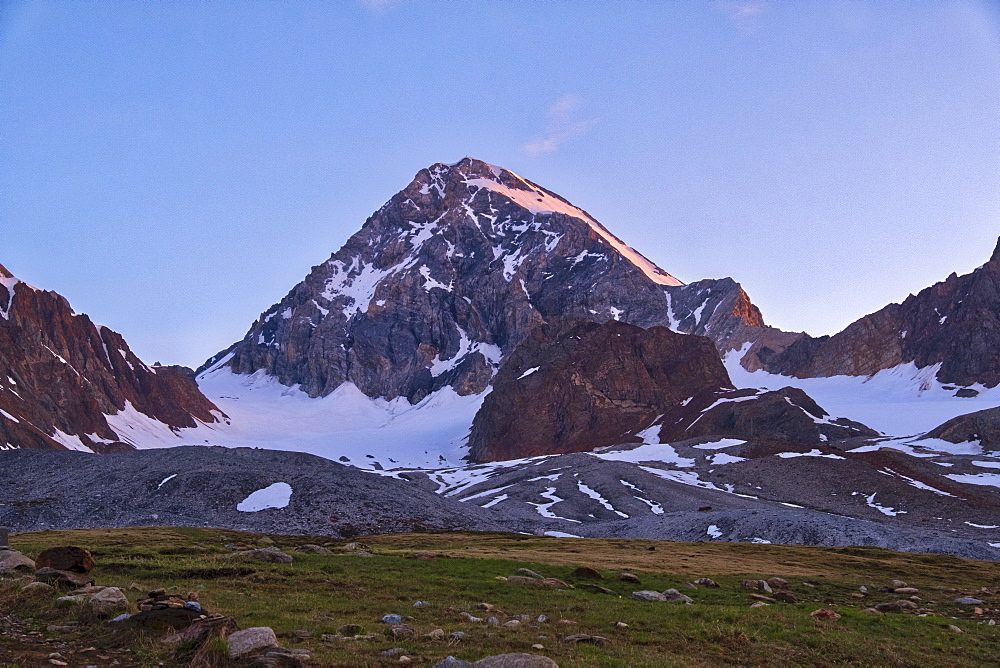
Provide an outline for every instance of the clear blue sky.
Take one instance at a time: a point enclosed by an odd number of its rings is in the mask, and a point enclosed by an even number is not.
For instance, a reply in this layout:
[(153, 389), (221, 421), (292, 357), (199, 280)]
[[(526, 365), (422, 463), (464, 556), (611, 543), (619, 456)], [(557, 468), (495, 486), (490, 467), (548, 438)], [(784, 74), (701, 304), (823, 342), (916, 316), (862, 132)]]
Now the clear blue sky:
[(1000, 232), (1000, 10), (994, 2), (832, 2), (747, 0), (726, 2), (470, 2), (403, 0), (323, 2), (0, 2), (0, 262), (26, 281), (65, 294), (76, 309), (121, 332), (144, 360), (194, 365), (239, 338), (258, 315), (336, 249), (421, 167), (471, 156), (509, 168), (565, 196), (682, 281), (731, 275), (743, 284), (770, 324), (823, 335), (949, 275), (969, 271), (989, 258)]

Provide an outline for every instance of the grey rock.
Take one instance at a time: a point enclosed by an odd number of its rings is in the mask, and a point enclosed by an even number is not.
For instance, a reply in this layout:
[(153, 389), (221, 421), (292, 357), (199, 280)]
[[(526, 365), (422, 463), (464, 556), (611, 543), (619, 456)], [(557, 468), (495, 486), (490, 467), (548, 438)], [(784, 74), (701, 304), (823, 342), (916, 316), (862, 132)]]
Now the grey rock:
[(682, 603), (689, 604), (693, 602), (693, 599), (679, 592), (678, 590), (672, 588), (666, 590), (662, 593), (666, 602), (677, 603)]
[(385, 614), (381, 619), (382, 622), (386, 624), (400, 624), (403, 620), (401, 615), (397, 614)]
[(434, 664), (434, 668), (471, 668), (474, 664), (471, 662), (457, 659), (453, 656), (449, 656)]
[(543, 576), (532, 570), (525, 568), (518, 568), (515, 572), (516, 575), (520, 575), (529, 577), (533, 578), (542, 579)]
[(253, 627), (247, 629), (236, 631), (230, 634), (227, 639), (230, 659), (238, 659), (260, 649), (279, 646), (274, 630), (267, 627)]
[(45, 595), (50, 594), (56, 591), (55, 587), (46, 583), (34, 581), (26, 584), (21, 588), (22, 593), (25, 593), (33, 595)]
[(959, 597), (954, 600), (955, 603), (966, 605), (978, 605), (982, 604), (982, 600), (971, 597)]
[(11, 574), (17, 572), (29, 572), (35, 570), (35, 562), (31, 559), (16, 550), (10, 549), (0, 550), (0, 573)]
[(632, 592), (631, 597), (633, 600), (642, 601), (668, 601), (667, 597), (662, 593), (651, 590), (643, 590), (641, 591)]
[(129, 602), (123, 591), (117, 587), (108, 587), (90, 596), (90, 605), (93, 612), (98, 616), (105, 617), (110, 615), (115, 612), (128, 609)]

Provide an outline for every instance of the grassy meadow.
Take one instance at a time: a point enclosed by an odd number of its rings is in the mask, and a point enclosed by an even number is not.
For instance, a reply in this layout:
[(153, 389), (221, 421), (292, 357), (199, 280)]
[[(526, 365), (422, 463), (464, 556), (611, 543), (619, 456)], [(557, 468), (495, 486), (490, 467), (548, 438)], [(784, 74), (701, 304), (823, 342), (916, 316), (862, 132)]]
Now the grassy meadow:
[[(156, 587), (183, 594), (195, 590), (205, 610), (233, 616), (241, 627), (271, 626), (284, 647), (310, 649), (315, 666), (399, 665), (400, 654), (428, 666), (449, 655), (470, 660), (509, 651), (548, 655), (561, 666), (875, 665), (880, 666), (996, 665), (1000, 660), (1000, 627), (981, 623), (1000, 613), (1000, 564), (936, 555), (901, 554), (874, 548), (838, 548), (610, 539), (581, 539), (474, 533), (386, 535), (358, 538), (358, 549), (344, 549), (348, 541), (316, 537), (271, 535), (265, 538), (295, 557), (292, 564), (233, 561), (225, 544), (240, 541), (254, 547), (264, 536), (216, 529), (147, 527), (141, 528), (36, 532), (12, 536), (12, 546), (32, 557), (49, 546), (76, 545), (92, 550), (98, 564), (91, 574), (97, 584), (121, 587), (134, 602)], [(72, 649), (84, 647), (97, 652), (126, 648), (133, 665), (227, 665), (222, 642), (203, 649), (167, 647), (155, 636), (113, 634), (80, 609), (53, 609), (54, 596), (35, 598), (20, 593), (21, 582), (0, 580), (0, 609), (27, 621), (27, 626)], [(751, 608), (751, 592), (740, 587), (741, 579), (784, 577), (799, 601)], [(874, 591), (897, 578), (920, 590), (918, 605), (927, 613), (872, 614), (864, 608), (908, 596)], [(521, 567), (574, 584), (574, 589), (538, 589), (501, 580)], [(673, 587), (694, 599), (692, 605), (631, 601), (630, 592), (642, 589), (662, 591)], [(412, 618), (413, 636), (392, 638), (380, 619), (391, 612)], [(0, 665), (20, 665), (10, 638), (0, 636)], [(984, 601), (979, 608), (952, 602), (985, 586), (999, 595), (973, 594)], [(607, 638), (604, 645), (562, 642), (565, 636), (583, 633)], [(570, 575), (578, 565), (598, 569), (604, 580), (578, 580)], [(302, 554), (292, 550), (303, 543), (327, 544), (334, 554)], [(843, 615), (836, 621), (818, 621), (809, 614), (822, 606)], [(359, 639), (335, 639), (338, 627), (360, 625)], [(497, 616), (500, 626), (464, 620), (461, 612), (484, 618)], [(715, 579), (719, 588), (685, 586), (701, 576)], [(531, 619), (514, 630), (501, 625), (517, 614)], [(640, 584), (617, 579), (624, 570), (640, 577)], [(71, 630), (45, 631), (71, 621), (81, 622)], [(612, 591), (609, 595), (584, 586), (590, 582)], [(425, 636), (436, 628), (445, 631), (443, 639)], [(403, 648), (399, 655), (382, 655), (389, 648)], [(496, 607), (492, 612), (476, 607), (483, 602)], [(467, 634), (460, 641), (451, 637), (455, 630)], [(862, 585), (870, 592), (857, 596)]]

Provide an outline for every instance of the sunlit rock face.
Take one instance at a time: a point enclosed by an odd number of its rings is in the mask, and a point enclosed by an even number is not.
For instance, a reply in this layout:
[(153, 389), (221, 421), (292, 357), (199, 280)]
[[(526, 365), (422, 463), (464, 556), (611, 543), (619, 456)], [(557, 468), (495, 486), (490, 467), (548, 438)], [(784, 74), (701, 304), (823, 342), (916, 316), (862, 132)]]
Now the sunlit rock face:
[(759, 339), (764, 321), (737, 283), (729, 279), (703, 281), (687, 286), (633, 250), (586, 213), (555, 194), (503, 169), (467, 157), (455, 165), (436, 164), (419, 172), (411, 183), (372, 215), (347, 243), (255, 321), (244, 339), (212, 358), (202, 368), (225, 365), (238, 373), (266, 372), (287, 385), (298, 385), (312, 396), (325, 396), (348, 380), (370, 397), (405, 397), (412, 402), (448, 385), (461, 394), (478, 394), (488, 387), (501, 362), (537, 326), (554, 317), (622, 321), (645, 327), (662, 324), (678, 331), (710, 335), (722, 350), (738, 346), (751, 334)]
[(107, 328), (94, 325), (87, 315), (74, 313), (66, 299), (55, 292), (39, 290), (17, 279), (0, 265), (0, 448), (23, 448), (80, 449), (104, 452), (133, 448), (133, 442), (124, 428), (116, 431), (108, 421), (121, 425), (132, 423), (137, 429), (155, 422), (162, 428), (194, 427), (198, 421), (214, 422), (222, 416), (215, 407), (198, 389), (190, 373), (175, 367), (148, 367), (129, 348), (121, 335)]

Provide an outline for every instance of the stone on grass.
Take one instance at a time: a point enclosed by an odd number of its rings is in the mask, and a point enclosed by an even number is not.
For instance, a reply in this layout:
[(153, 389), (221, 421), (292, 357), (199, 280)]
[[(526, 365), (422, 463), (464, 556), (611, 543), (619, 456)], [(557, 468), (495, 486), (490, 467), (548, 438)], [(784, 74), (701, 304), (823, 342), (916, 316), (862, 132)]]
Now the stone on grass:
[(780, 591), (774, 594), (774, 598), (775, 600), (787, 603), (794, 604), (798, 603), (798, 599), (793, 593), (785, 591)]
[(412, 625), (404, 624), (389, 625), (388, 633), (391, 637), (396, 638), (410, 636), (414, 635), (415, 631)]
[(269, 563), (292, 563), (293, 557), (283, 552), (279, 549), (275, 547), (267, 547), (265, 548), (235, 552), (225, 556), (225, 558), (242, 561), (246, 560), (251, 561), (257, 561)]
[(35, 571), (36, 565), (33, 560), (16, 550), (10, 549), (0, 550), (0, 573), (9, 574), (24, 572)]
[[(558, 664), (550, 658), (544, 656), (525, 653), (512, 653), (485, 657), (471, 664), (475, 668), (558, 668)], [(458, 664), (451, 664), (446, 668), (458, 668)]]
[(954, 632), (959, 633), (963, 633), (963, 631), (960, 627), (953, 625), (948, 625), (948, 628)]
[(336, 629), (336, 633), (343, 636), (352, 636), (360, 634), (362, 630), (362, 626), (355, 624), (347, 624), (341, 626)]
[(73, 572), (55, 569), (48, 567), (39, 567), (35, 574), (36, 580), (58, 586), (69, 587), (67, 586), (80, 587), (90, 585), (94, 583), (93, 579), (86, 575)]
[(516, 575), (521, 575), (537, 579), (541, 579), (543, 576), (532, 570), (525, 568), (518, 568), (515, 572)]
[(773, 589), (780, 589), (784, 588), (788, 586), (788, 581), (782, 578), (778, 577), (772, 577), (766, 581), (769, 586)]
[(55, 604), (55, 608), (67, 608), (86, 603), (87, 597), (83, 595), (76, 595), (74, 596), (63, 596), (56, 599)]
[(831, 621), (835, 621), (841, 618), (841, 615), (832, 610), (825, 608), (821, 608), (810, 613), (811, 617), (818, 620)]
[(382, 622), (386, 624), (398, 624), (402, 623), (402, 616), (398, 614), (385, 614), (381, 619)]
[(279, 647), (267, 651), (252, 662), (248, 664), (248, 668), (300, 668), (311, 658), (311, 654), (306, 650), (297, 649), (291, 650)]
[(666, 590), (662, 593), (666, 601), (672, 603), (682, 603), (689, 604), (693, 602), (693, 599), (681, 593), (677, 590), (672, 588)]
[(971, 597), (961, 597), (955, 599), (954, 602), (958, 604), (969, 605), (982, 605), (982, 600)]
[(596, 593), (600, 593), (610, 595), (617, 595), (617, 592), (602, 586), (595, 584), (588, 583), (580, 585), (581, 588), (586, 589), (592, 591)]
[(663, 594), (659, 592), (651, 590), (644, 590), (640, 591), (632, 592), (631, 597), (633, 600), (642, 601), (667, 601), (667, 597)]
[(253, 627), (231, 633), (228, 637), (229, 655), (231, 659), (241, 658), (257, 650), (279, 646), (274, 630), (269, 627)]
[(128, 609), (129, 602), (123, 591), (117, 587), (107, 587), (95, 593), (90, 596), (90, 606), (92, 611), (97, 615), (101, 617), (106, 617), (111, 615), (112, 613)]
[(769, 604), (763, 601), (756, 601), (750, 605), (750, 608), (758, 608), (768, 606)]
[(717, 588), (720, 586), (712, 579), (703, 577), (698, 579), (694, 581), (695, 584), (705, 586)]
[(522, 623), (520, 621), (515, 619), (516, 620), (510, 620), (504, 623), (503, 627), (513, 630), (516, 630), (520, 628)]
[(769, 594), (773, 593), (773, 590), (767, 582), (763, 580), (742, 580), (741, 584), (744, 589), (751, 590), (763, 591)]
[(599, 646), (603, 646), (607, 644), (607, 640), (605, 637), (581, 633), (580, 633), (567, 636), (563, 638), (563, 642), (574, 644), (583, 643), (593, 644)]
[(907, 587), (907, 583), (903, 581), (899, 580), (893, 580), (889, 586), (894, 589), (903, 588)]
[(473, 664), (471, 662), (457, 659), (453, 656), (449, 656), (434, 664), (434, 668), (471, 668)]
[(919, 589), (912, 587), (903, 587), (899, 588), (896, 588), (894, 593), (901, 594), (914, 594), (919, 593)]
[(599, 580), (604, 579), (600, 572), (591, 567), (585, 566), (579, 566), (569, 575), (572, 577), (582, 579), (592, 579)]
[(324, 547), (314, 544), (304, 544), (294, 548), (295, 552), (315, 554), (332, 554), (332, 551)]
[(199, 643), (206, 637), (212, 636), (225, 639), (239, 628), (234, 618), (220, 615), (214, 615), (208, 618), (196, 620), (188, 627), (163, 639), (164, 643), (175, 643), (186, 642)]
[(634, 583), (640, 583), (640, 578), (632, 573), (627, 572), (623, 572), (619, 574), (618, 579), (622, 581)]
[(34, 581), (27, 584), (22, 587), (21, 592), (32, 595), (50, 595), (55, 591), (55, 587), (46, 583)]
[(64, 571), (86, 575), (91, 571), (95, 564), (92, 554), (88, 551), (82, 548), (74, 546), (62, 546), (45, 549), (35, 560), (35, 568), (50, 568), (55, 570)]

